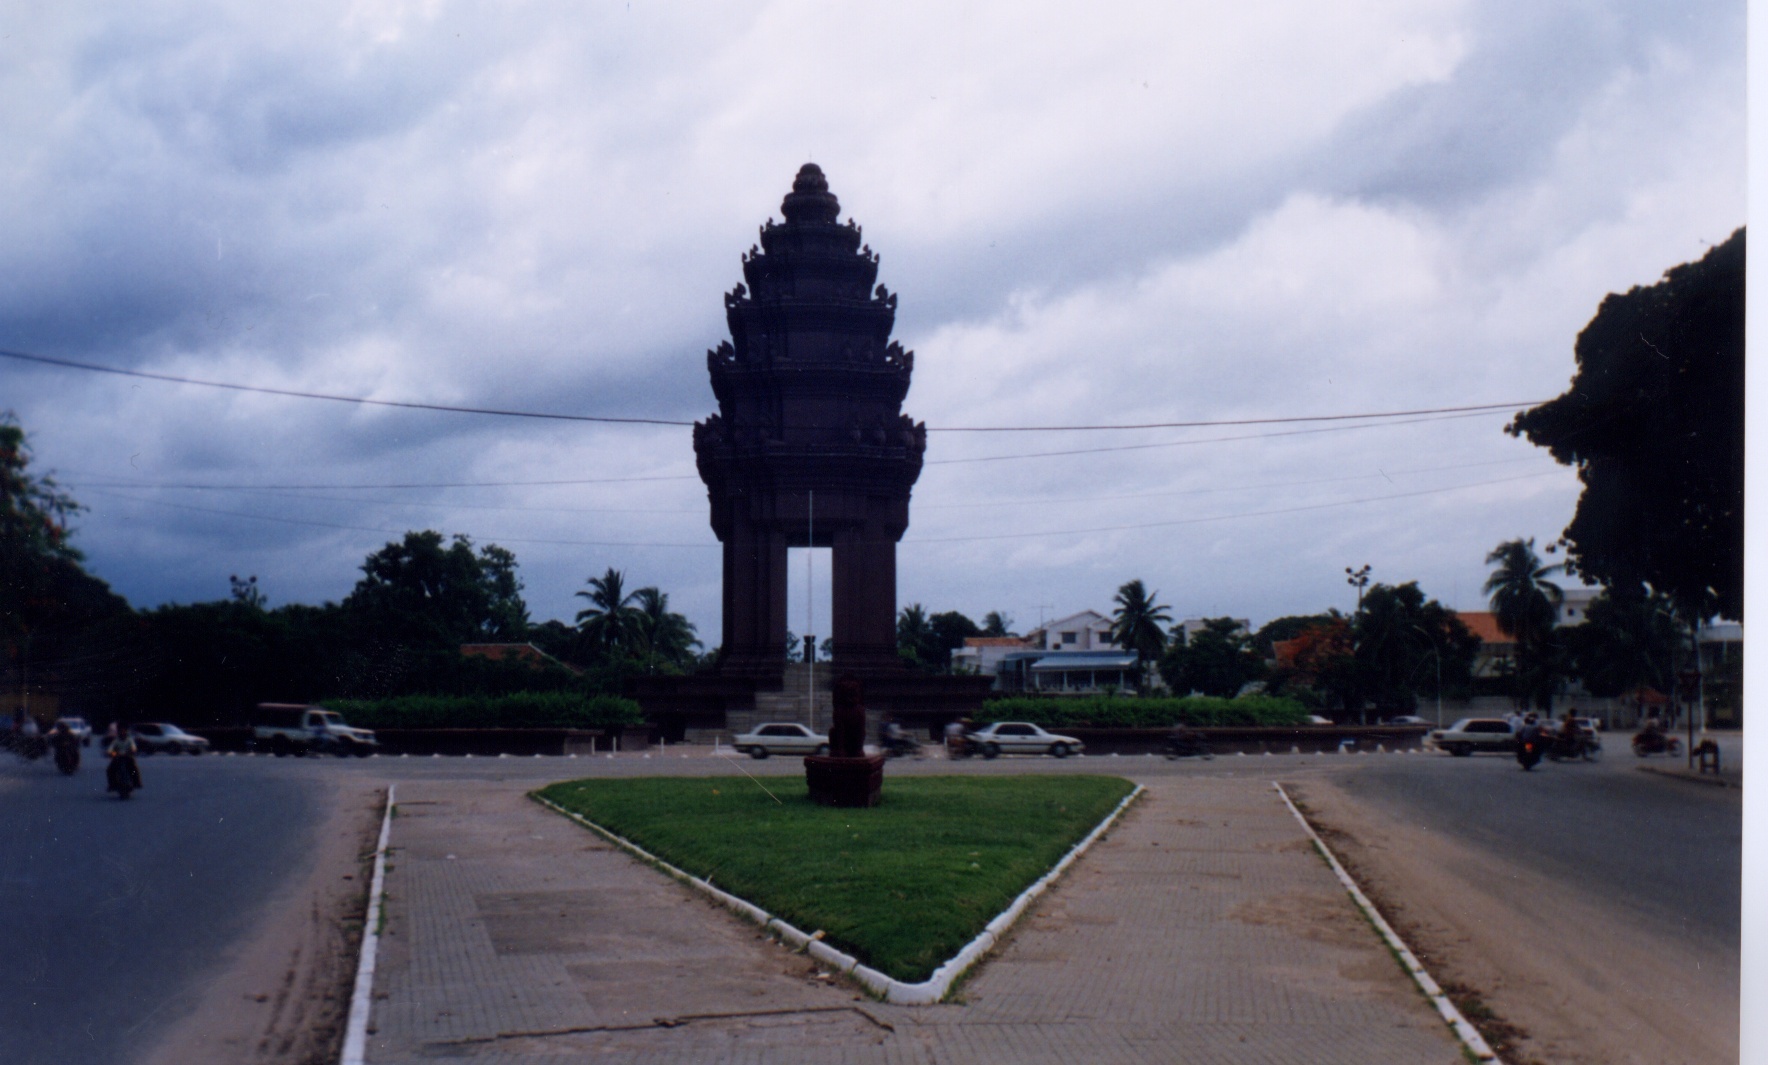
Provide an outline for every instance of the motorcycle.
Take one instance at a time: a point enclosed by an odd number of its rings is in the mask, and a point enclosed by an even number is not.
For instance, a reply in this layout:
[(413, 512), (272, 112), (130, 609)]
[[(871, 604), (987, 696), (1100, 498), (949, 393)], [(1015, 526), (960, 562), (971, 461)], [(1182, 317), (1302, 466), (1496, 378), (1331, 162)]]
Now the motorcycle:
[(1681, 741), (1678, 737), (1653, 729), (1647, 729), (1635, 734), (1632, 740), (1633, 751), (1637, 756), (1642, 758), (1652, 754), (1678, 755), (1681, 750)]
[(1538, 732), (1519, 737), (1516, 747), (1516, 756), (1519, 763), (1525, 771), (1532, 770), (1542, 759), (1544, 752), (1544, 743)]
[(57, 769), (65, 775), (73, 775), (79, 768), (81, 756), (78, 741), (70, 743), (59, 743), (55, 745), (54, 760)]
[(1190, 757), (1196, 757), (1208, 760), (1213, 758), (1213, 754), (1201, 737), (1193, 733), (1174, 732), (1168, 735), (1165, 742), (1165, 757), (1169, 760)]
[(924, 751), (922, 745), (913, 739), (905, 736), (896, 738), (886, 737), (882, 744), (884, 754), (890, 758), (899, 758), (903, 757), (920, 758), (924, 756)]
[(1569, 736), (1563, 732), (1555, 733), (1546, 746), (1545, 753), (1547, 758), (1554, 761), (1596, 760), (1600, 754), (1600, 740), (1592, 733), (1583, 729), (1579, 729)]
[(115, 754), (110, 756), (110, 761), (107, 767), (107, 790), (116, 793), (120, 800), (127, 800), (132, 792), (141, 787), (141, 780), (138, 766), (134, 756), (126, 754)]

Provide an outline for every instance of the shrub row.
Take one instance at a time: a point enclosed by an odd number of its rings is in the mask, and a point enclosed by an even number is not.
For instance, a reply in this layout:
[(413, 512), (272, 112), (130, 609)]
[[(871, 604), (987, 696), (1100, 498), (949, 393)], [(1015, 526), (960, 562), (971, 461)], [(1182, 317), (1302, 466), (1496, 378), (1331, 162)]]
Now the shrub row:
[(562, 728), (601, 729), (640, 724), (644, 720), (637, 702), (622, 697), (553, 691), (471, 696), (408, 695), (378, 700), (325, 700), (321, 705), (341, 713), (353, 725), (366, 728)]
[(982, 723), (1005, 720), (1027, 721), (1047, 727), (1164, 728), (1182, 723), (1198, 727), (1290, 726), (1306, 723), (1308, 712), (1301, 703), (1291, 698), (1260, 695), (1246, 695), (1231, 699), (1206, 696), (1168, 697), (1008, 697), (987, 701), (976, 718)]

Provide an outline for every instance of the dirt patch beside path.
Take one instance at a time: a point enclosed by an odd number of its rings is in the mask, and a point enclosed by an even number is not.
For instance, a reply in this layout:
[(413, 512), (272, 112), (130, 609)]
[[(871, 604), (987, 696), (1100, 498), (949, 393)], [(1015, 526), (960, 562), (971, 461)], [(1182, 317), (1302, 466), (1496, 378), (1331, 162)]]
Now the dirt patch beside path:
[(193, 1062), (225, 1062), (256, 1065), (318, 1065), (337, 1061), (349, 1006), (365, 912), (373, 852), (384, 805), (385, 789), (346, 779), (332, 785), (321, 799), (320, 822), (305, 876), (296, 878), (264, 906), (253, 933), (237, 946), (230, 961), (205, 980), (196, 1010), (172, 1029), (146, 1060), (146, 1065), (186, 1065)]
[(1583, 896), (1539, 874), (1359, 802), (1323, 778), (1284, 786), (1306, 809), (1330, 847), (1430, 971), (1480, 1027), (1506, 1045), (1500, 1051), (1508, 1065), (1657, 1065), (1734, 1062), (1738, 1059), (1739, 956), (1717, 957), (1659, 928), (1643, 926), (1600, 898)]

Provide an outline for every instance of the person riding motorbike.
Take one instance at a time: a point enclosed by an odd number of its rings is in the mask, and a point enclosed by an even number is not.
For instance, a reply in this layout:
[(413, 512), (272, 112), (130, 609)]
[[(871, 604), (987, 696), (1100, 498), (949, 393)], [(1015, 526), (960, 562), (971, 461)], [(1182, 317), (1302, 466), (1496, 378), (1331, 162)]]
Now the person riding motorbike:
[(1166, 736), (1166, 758), (1173, 759), (1184, 757), (1198, 757), (1209, 759), (1212, 755), (1201, 735), (1181, 721)]
[(899, 723), (892, 717), (886, 716), (882, 726), (882, 745), (887, 755), (892, 756), (913, 755), (919, 753), (919, 744), (905, 732)]
[(70, 775), (78, 769), (80, 760), (80, 740), (65, 721), (57, 721), (48, 738), (48, 742), (54, 753), (55, 764), (62, 773)]
[(1522, 727), (1517, 733), (1516, 746), (1516, 755), (1519, 763), (1524, 770), (1532, 770), (1542, 757), (1543, 752), (1542, 731), (1537, 715), (1532, 712), (1525, 715)]
[(116, 736), (106, 745), (106, 753), (109, 759), (107, 770), (107, 789), (115, 792), (127, 799), (129, 791), (142, 789), (142, 781), (136, 757), (138, 752), (136, 743), (130, 730), (119, 721)]

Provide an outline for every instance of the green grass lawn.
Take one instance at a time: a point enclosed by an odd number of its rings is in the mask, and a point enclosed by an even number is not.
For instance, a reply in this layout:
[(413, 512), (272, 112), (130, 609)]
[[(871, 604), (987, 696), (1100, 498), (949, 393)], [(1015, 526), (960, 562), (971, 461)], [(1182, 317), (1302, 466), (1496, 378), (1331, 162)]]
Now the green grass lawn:
[(1030, 777), (910, 777), (885, 780), (883, 805), (868, 809), (834, 809), (814, 805), (799, 786), (768, 780), (780, 803), (747, 778), (594, 779), (554, 784), (536, 793), (645, 848), (659, 857), (808, 931), (824, 930), (827, 941), (895, 979), (918, 983), (954, 954), (1133, 790), (1131, 782), (1111, 776), (1040, 776)]

